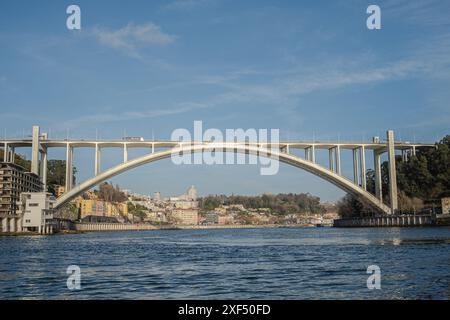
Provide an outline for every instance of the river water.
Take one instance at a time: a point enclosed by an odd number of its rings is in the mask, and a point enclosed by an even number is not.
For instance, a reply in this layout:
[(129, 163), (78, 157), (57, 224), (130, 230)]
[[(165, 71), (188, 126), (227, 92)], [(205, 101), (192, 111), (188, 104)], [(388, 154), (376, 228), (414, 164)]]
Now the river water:
[[(163, 230), (132, 232), (113, 232), (66, 235), (18, 237), (0, 237), (0, 299), (88, 299), (92, 298), (103, 299), (284, 299), (450, 299), (450, 227), (435, 228), (378, 228), (356, 229), (321, 228), (233, 229), (197, 230)], [(79, 266), (81, 273), (81, 290), (69, 290), (67, 286), (67, 269), (70, 264)], [(367, 267), (371, 265), (379, 265), (381, 289), (368, 290), (367, 285)]]

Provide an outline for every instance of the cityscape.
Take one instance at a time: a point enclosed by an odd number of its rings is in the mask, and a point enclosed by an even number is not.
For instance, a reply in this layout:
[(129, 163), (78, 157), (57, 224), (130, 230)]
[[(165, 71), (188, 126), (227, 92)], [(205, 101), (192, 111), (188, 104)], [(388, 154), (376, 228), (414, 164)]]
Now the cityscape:
[[(149, 311), (183, 319), (218, 318), (280, 318), (285, 310), (298, 317), (299, 311), (338, 310), (301, 303), (305, 300), (368, 300), (395, 300), (403, 308), (405, 300), (450, 300), (450, 33), (448, 16), (450, 3), (442, 0), (342, 1), (313, 1), (135, 0), (129, 3), (116, 0), (29, 3), (4, 0), (0, 9), (0, 301), (6, 305), (13, 300), (52, 300), (55, 304), (69, 300), (65, 313), (73, 308), (72, 300), (133, 300), (133, 304), (106, 306), (98, 310), (138, 310), (137, 300), (148, 300), (140, 306)], [(58, 314), (52, 306), (43, 312)]]

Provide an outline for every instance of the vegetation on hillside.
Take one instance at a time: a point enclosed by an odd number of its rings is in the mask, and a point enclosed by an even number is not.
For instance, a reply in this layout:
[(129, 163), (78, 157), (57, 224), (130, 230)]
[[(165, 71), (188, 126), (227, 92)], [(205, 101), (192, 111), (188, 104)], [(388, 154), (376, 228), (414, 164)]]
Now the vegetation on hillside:
[(128, 202), (127, 204), (128, 208), (128, 214), (130, 214), (141, 219), (141, 220), (145, 218), (148, 211), (148, 210), (145, 206), (138, 204), (133, 204), (132, 202)]
[(97, 195), (100, 200), (103, 200), (109, 202), (123, 202), (128, 200), (128, 199), (124, 192), (123, 193), (118, 185), (117, 184), (114, 188), (113, 184), (107, 183), (109, 182), (105, 182), (101, 184), (100, 184), (98, 192), (97, 190)]
[[(415, 212), (419, 211), (425, 207), (438, 206), (441, 198), (450, 196), (450, 135), (448, 135), (436, 144), (436, 148), (426, 148), (417, 150), (415, 156), (410, 156), (407, 161), (402, 161), (401, 156), (396, 156), (397, 182), (399, 192), (398, 199), (400, 212)], [(374, 209), (354, 197), (350, 195), (346, 195), (338, 204), (338, 210), (341, 216), (346, 217), (371, 215), (376, 212)], [(390, 202), (388, 190), (389, 190), (388, 164), (386, 161), (382, 163), (382, 176), (383, 200), (386, 204)], [(375, 193), (375, 175), (373, 170), (367, 170), (367, 186), (369, 192)]]
[[(47, 160), (47, 181), (48, 191), (53, 194), (55, 194), (55, 189), (57, 185), (65, 186), (65, 166), (66, 160)], [(26, 159), (26, 157), (22, 155), (16, 153), (15, 156), (14, 163), (22, 167), (27, 171), (31, 171), (31, 161)], [(76, 181), (76, 176), (77, 170), (75, 166), (73, 168), (73, 178), (74, 184)], [(3, 150), (0, 150), (0, 159), (4, 160), (3, 159)]]
[(320, 203), (320, 198), (307, 194), (290, 194), (276, 194), (278, 195), (265, 194), (258, 196), (237, 196), (233, 195), (229, 196), (223, 195), (217, 195), (204, 197), (199, 199), (199, 205), (202, 210), (211, 210), (221, 205), (241, 204), (246, 208), (258, 209), (259, 208), (269, 208), (272, 213), (282, 215), (300, 213), (325, 213), (325, 208)]

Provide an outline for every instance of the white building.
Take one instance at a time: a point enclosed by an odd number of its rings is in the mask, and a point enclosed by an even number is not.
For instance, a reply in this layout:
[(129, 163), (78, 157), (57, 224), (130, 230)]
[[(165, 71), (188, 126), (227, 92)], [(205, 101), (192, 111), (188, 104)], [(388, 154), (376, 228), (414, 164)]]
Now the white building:
[(21, 201), (19, 204), (22, 217), (22, 231), (31, 231), (43, 234), (49, 234), (53, 233), (53, 205), (56, 199), (49, 193), (43, 192), (37, 193), (22, 193), (20, 197)]

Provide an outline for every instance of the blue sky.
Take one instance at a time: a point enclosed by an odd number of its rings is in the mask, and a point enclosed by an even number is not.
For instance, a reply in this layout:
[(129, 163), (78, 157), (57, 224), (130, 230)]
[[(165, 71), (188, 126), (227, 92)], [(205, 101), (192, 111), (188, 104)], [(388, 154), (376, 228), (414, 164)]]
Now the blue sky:
[[(450, 2), (426, 0), (414, 1), (243, 1), (209, 0), (137, 1), (95, 1), (2, 1), (0, 8), (0, 102), (1, 136), (18, 137), (29, 133), (32, 125), (37, 124), (54, 138), (91, 138), (120, 139), (124, 134), (169, 140), (172, 130), (179, 128), (192, 129), (194, 120), (202, 120), (205, 128), (280, 128), (281, 139), (356, 140), (369, 139), (374, 135), (384, 136), (385, 129), (394, 129), (398, 139), (414, 141), (433, 141), (450, 132), (450, 19)], [(178, 194), (194, 183), (201, 194), (217, 193), (310, 192), (326, 200), (335, 200), (344, 194), (336, 188), (309, 174), (284, 165), (277, 176), (263, 177), (256, 166), (175, 166), (168, 160), (138, 168), (115, 178), (113, 182), (142, 193), (151, 193), (158, 190), (166, 194)], [(76, 150), (75, 163), (80, 172), (78, 179), (83, 180), (93, 173), (93, 153), (89, 150)], [(366, 29), (366, 9), (369, 4), (379, 4), (382, 14), (382, 29), (373, 31)], [(66, 27), (66, 7), (75, 3), (81, 7), (82, 29), (70, 31)], [(105, 169), (121, 161), (121, 151), (105, 151), (102, 165)], [(49, 156), (62, 159), (65, 151), (56, 149)], [(351, 169), (344, 164), (344, 173), (350, 175)], [(138, 156), (145, 151), (133, 151), (130, 156)]]

